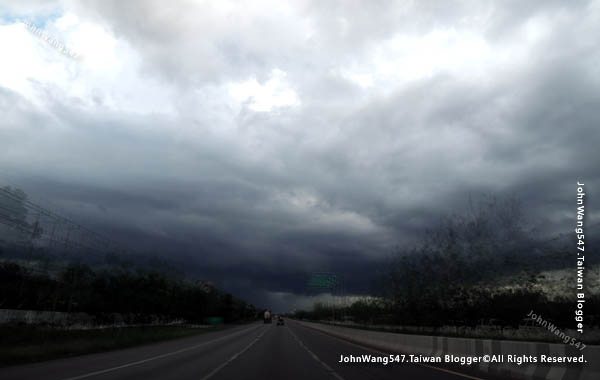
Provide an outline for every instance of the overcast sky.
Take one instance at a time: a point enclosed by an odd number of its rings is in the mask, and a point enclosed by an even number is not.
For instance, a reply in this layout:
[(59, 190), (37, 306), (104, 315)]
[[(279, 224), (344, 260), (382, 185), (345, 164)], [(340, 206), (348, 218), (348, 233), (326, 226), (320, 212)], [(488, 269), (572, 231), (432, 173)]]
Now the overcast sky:
[[(466, 204), (469, 194), (517, 195), (523, 200), (529, 219), (547, 233), (569, 232), (574, 225), (575, 182), (585, 181), (591, 206), (600, 181), (600, 1), (591, 1), (205, 1), (12, 1), (0, 3), (0, 183), (15, 183), (127, 243), (169, 257), (182, 258), (195, 273), (255, 302), (285, 308), (311, 301), (303, 295), (308, 273), (326, 271), (344, 274), (351, 294), (368, 291), (369, 279), (393, 246), (408, 244), (441, 215), (458, 210)], [(61, 50), (32, 31), (31, 24), (68, 48)], [(589, 222), (599, 220), (590, 212)]]

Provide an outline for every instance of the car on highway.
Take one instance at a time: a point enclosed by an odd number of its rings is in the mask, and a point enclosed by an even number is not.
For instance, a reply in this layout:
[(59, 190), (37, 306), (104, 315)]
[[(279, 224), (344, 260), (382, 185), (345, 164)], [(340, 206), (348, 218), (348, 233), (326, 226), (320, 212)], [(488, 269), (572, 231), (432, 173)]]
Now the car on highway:
[(278, 316), (277, 322), (277, 326), (282, 325), (284, 325), (284, 319), (280, 316)]

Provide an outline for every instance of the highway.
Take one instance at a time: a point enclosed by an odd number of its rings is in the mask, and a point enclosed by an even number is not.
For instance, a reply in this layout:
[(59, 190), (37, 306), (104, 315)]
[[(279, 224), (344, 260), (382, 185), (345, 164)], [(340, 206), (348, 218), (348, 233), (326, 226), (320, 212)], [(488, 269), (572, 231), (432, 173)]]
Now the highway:
[(471, 376), (447, 370), (413, 364), (399, 363), (384, 365), (380, 363), (339, 363), (340, 355), (382, 354), (354, 344), (341, 340), (291, 321), (287, 321), (285, 326), (257, 323), (180, 339), (120, 350), (0, 369), (0, 379), (7, 380), (15, 379), (76, 380), (82, 379), (99, 380), (138, 379), (148, 380), (171, 379), (212, 379), (216, 380), (225, 379), (335, 379), (339, 380), (380, 379), (476, 379)]

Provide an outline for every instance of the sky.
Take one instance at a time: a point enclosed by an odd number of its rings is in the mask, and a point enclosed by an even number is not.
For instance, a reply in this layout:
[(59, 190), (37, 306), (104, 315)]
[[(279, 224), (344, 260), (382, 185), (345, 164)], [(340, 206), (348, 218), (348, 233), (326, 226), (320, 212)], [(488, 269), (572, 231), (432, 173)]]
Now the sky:
[[(20, 185), (24, 190), (141, 252), (152, 252), (185, 264), (187, 270), (255, 303), (281, 310), (306, 306), (315, 300), (306, 291), (306, 280), (313, 272), (332, 272), (344, 277), (348, 295), (368, 294), (373, 279), (395, 246), (411, 245), (443, 215), (460, 211), (474, 195), (516, 196), (522, 200), (528, 220), (545, 234), (568, 233), (573, 229), (577, 180), (585, 183), (592, 209), (595, 190), (600, 184), (600, 113), (600, 1), (251, 1), (14, 1), (0, 2), (0, 182)], [(591, 224), (600, 220), (592, 213), (587, 216)]]

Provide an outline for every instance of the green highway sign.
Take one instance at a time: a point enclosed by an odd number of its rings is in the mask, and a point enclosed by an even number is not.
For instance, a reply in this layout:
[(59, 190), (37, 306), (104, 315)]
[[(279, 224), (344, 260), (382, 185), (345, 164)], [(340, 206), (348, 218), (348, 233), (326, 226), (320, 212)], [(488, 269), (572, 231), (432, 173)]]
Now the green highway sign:
[(333, 289), (337, 285), (338, 281), (338, 276), (334, 274), (326, 273), (317, 273), (312, 275), (308, 282), (307, 287), (311, 290), (320, 290)]

